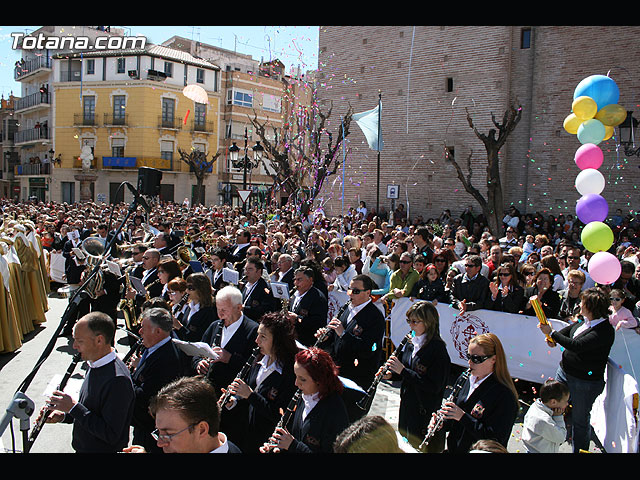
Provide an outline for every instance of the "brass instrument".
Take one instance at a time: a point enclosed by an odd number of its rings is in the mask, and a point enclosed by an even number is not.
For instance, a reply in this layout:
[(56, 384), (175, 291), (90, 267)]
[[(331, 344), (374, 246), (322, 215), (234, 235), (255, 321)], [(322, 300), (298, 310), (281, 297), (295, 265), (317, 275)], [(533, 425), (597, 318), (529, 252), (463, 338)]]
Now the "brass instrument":
[(182, 267), (190, 266), (190, 261), (194, 260), (197, 258), (195, 254), (192, 249), (185, 245), (178, 247), (176, 254), (178, 264)]
[(118, 246), (118, 249), (122, 251), (126, 251), (132, 249), (137, 246), (142, 246), (149, 247), (153, 245), (154, 241), (152, 240), (153, 241), (143, 242), (131, 243)]
[[(25, 453), (29, 452), (50, 414), (51, 410), (48, 409), (43, 412), (38, 421), (34, 426), (28, 438), (25, 448)], [(73, 374), (77, 364), (81, 361), (81, 353), (76, 353), (73, 357), (72, 361), (58, 386), (57, 390), (63, 391), (68, 381)]]
[[(436, 418), (432, 427), (428, 428), (427, 432), (422, 442), (419, 447), (419, 450), (423, 451), (437, 431), (441, 428), (444, 421), (444, 417), (440, 409), (436, 414)], [(442, 406), (450, 402), (454, 402), (468, 377), (469, 377), (471, 370), (467, 369), (460, 377), (452, 389), (448, 397), (444, 398), (442, 402)]]
[[(377, 386), (389, 370), (388, 361), (376, 374), (372, 383), (366, 392), (366, 395), (355, 404), (361, 409), (367, 411), (369, 408), (374, 396)], [(391, 356), (397, 356), (412, 337), (411, 331), (400, 342)]]
[[(260, 347), (256, 346), (253, 350), (251, 355), (238, 374), (234, 380), (234, 381), (239, 380), (245, 381), (251, 367), (260, 351)], [(230, 385), (224, 393), (218, 400), (218, 404), (221, 409), (226, 406), (232, 395), (230, 391)]]
[(117, 309), (122, 312), (124, 318), (126, 329), (131, 332), (137, 330), (139, 326), (139, 322), (136, 315), (135, 304), (133, 299), (126, 298), (126, 294), (131, 287), (129, 274), (127, 271), (125, 274), (125, 280), (124, 287), (125, 297), (121, 299), (118, 305)]
[[(94, 267), (97, 265), (102, 263), (104, 252), (105, 254), (106, 241), (99, 237), (87, 237), (81, 244), (81, 249), (85, 256), (85, 262), (88, 267)], [(92, 299), (96, 299), (98, 297), (97, 293), (103, 290), (104, 281), (101, 267), (86, 285), (85, 290)]]

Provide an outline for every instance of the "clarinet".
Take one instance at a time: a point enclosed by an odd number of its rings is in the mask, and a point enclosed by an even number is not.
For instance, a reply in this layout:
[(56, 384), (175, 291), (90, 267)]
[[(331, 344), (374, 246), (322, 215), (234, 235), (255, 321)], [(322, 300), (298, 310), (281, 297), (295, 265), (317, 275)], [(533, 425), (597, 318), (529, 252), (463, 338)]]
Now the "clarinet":
[[(322, 343), (327, 340), (332, 331), (329, 327), (324, 327), (320, 329), (320, 333), (318, 336), (314, 345), (314, 347), (318, 347)], [(349, 308), (351, 304), (351, 300), (349, 300), (340, 308), (335, 317), (339, 319), (345, 311)]]
[[(29, 452), (50, 414), (52, 410), (47, 409), (42, 414), (38, 422), (33, 428), (28, 438), (25, 448), (25, 453)], [(81, 359), (81, 353), (76, 353), (73, 357), (72, 361), (64, 375), (57, 389), (61, 391), (64, 389), (68, 381), (73, 374), (76, 366)]]
[[(419, 447), (420, 451), (424, 449), (432, 438), (441, 427), (444, 422), (444, 416), (440, 410), (436, 413), (436, 419), (431, 428), (428, 428), (426, 435)], [(463, 386), (470, 374), (470, 369), (467, 369), (460, 377), (452, 389), (449, 396), (442, 400), (442, 406), (449, 402), (454, 402)]]
[[(355, 404), (362, 410), (366, 411), (370, 405), (371, 400), (372, 400), (376, 390), (377, 386), (383, 378), (389, 371), (389, 367), (386, 363), (376, 374), (372, 383), (366, 392), (366, 395), (360, 400)], [(391, 355), (392, 356), (397, 356), (412, 337), (412, 333), (408, 333), (402, 340)]]
[[(260, 347), (256, 346), (253, 350), (248, 360), (244, 365), (236, 377), (235, 377), (234, 381), (239, 380), (245, 381), (251, 367), (253, 363), (260, 351)], [(228, 387), (225, 392), (218, 401), (218, 404), (221, 409), (227, 404), (232, 395), (230, 391), (230, 387)]]
[[(285, 428), (293, 416), (296, 410), (298, 401), (302, 395), (302, 391), (298, 388), (295, 393), (291, 399), (286, 409), (283, 413), (274, 430), (270, 438), (278, 431), (276, 430)], [(266, 453), (272, 453), (273, 449), (276, 445), (272, 443), (267, 443), (266, 446), (268, 449)]]

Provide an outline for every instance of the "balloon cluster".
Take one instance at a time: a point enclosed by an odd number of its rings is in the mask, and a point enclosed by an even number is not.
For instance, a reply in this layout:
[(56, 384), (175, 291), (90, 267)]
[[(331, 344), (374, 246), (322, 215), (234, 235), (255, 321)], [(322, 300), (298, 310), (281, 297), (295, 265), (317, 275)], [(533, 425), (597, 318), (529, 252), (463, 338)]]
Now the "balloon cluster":
[(582, 80), (575, 88), (572, 105), (572, 113), (566, 117), (563, 124), (566, 131), (571, 134), (575, 134), (582, 145), (576, 152), (574, 158), (576, 164), (581, 171), (576, 177), (575, 186), (581, 196), (576, 205), (576, 215), (585, 225), (581, 234), (581, 241), (586, 249), (594, 253), (588, 264), (588, 273), (595, 282), (605, 285), (614, 283), (620, 276), (621, 266), (617, 257), (608, 252), (615, 240), (611, 229), (605, 222), (608, 215), (608, 203), (601, 194), (605, 187), (605, 178), (598, 169), (603, 164), (604, 155), (598, 144), (612, 137), (615, 127), (621, 124), (627, 117), (626, 109), (619, 105), (619, 88), (612, 79), (603, 75), (592, 75)]

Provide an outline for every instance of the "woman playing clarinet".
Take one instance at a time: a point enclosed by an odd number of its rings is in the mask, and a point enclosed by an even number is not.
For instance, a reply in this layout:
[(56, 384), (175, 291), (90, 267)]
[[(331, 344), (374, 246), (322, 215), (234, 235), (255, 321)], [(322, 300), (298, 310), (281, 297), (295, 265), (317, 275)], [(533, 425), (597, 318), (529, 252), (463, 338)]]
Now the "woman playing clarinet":
[(248, 402), (248, 429), (241, 450), (246, 453), (259, 453), (259, 448), (274, 430), (280, 417), (280, 410), (285, 408), (295, 392), (294, 359), (298, 349), (295, 339), (295, 331), (293, 323), (282, 312), (271, 312), (263, 316), (258, 327), (256, 342), (260, 351), (245, 380), (237, 378), (229, 387), (234, 397), (240, 402)]
[[(451, 364), (445, 343), (440, 336), (438, 311), (432, 303), (427, 301), (418, 301), (410, 307), (406, 314), (408, 323), (414, 334), (410, 343), (397, 356), (391, 356), (388, 361), (390, 371), (401, 379), (398, 427), (399, 432), (416, 449), (421, 443), (432, 415), (440, 407), (449, 375)], [(445, 438), (444, 431), (441, 431), (429, 442), (427, 452), (443, 452)]]
[(468, 453), (472, 445), (479, 440), (495, 440), (506, 448), (518, 410), (518, 397), (516, 388), (508, 370), (505, 353), (499, 338), (494, 333), (484, 333), (474, 337), (470, 340), (467, 352), (469, 375), (462, 387), (455, 401), (446, 402), (441, 411), (445, 420), (444, 427), (448, 432), (446, 453)]
[(343, 385), (338, 375), (338, 369), (329, 354), (317, 347), (312, 347), (301, 351), (296, 355), (294, 365), (295, 383), (302, 395), (295, 406), (295, 411), (289, 425), (284, 428), (277, 428), (266, 445), (260, 448), (260, 452), (279, 451), (287, 451), (295, 453), (332, 453), (334, 443), (337, 437), (349, 424), (347, 410), (341, 397)]

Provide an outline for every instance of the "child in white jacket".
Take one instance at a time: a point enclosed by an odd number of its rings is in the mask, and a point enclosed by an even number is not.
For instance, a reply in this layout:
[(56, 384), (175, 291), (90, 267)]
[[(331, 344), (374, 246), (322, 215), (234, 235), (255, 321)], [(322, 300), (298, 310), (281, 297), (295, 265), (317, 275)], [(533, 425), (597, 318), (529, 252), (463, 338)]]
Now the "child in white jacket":
[(566, 384), (550, 378), (540, 388), (540, 398), (536, 399), (527, 412), (524, 418), (522, 434), (522, 441), (528, 453), (558, 453), (560, 445), (566, 440), (567, 431), (564, 419), (564, 413), (569, 401), (569, 390)]

